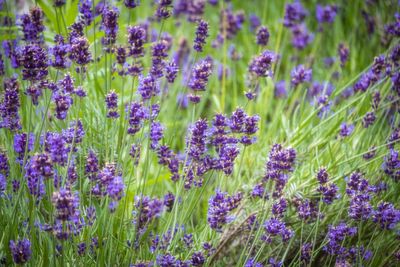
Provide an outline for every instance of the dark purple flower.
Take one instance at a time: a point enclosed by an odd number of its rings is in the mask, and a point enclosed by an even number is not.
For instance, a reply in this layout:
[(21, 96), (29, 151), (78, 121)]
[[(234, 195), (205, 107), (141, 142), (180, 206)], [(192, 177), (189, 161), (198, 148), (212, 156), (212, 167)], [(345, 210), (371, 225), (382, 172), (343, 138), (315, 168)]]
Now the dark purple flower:
[(140, 5), (140, 0), (124, 0), (124, 3), (125, 7), (129, 8), (127, 9), (132, 9)]
[(361, 193), (363, 194), (358, 194), (351, 197), (349, 209), (348, 211), (349, 217), (355, 220), (367, 220), (371, 215), (372, 211), (372, 207), (370, 201), (370, 196), (366, 193)]
[(286, 199), (282, 197), (283, 198), (280, 198), (273, 204), (271, 209), (272, 213), (275, 217), (283, 217), (285, 212), (286, 212), (287, 207), (287, 203)]
[(206, 41), (205, 41), (208, 36), (208, 34), (209, 26), (207, 22), (203, 20), (199, 20), (198, 23), (196, 31), (196, 37), (194, 41), (193, 47), (195, 51), (202, 52), (203, 50), (203, 46), (205, 45)]
[[(118, 176), (114, 176), (112, 180), (108, 183), (106, 190), (107, 195), (114, 200), (117, 201), (121, 199), (123, 195), (124, 191), (124, 184), (123, 180), (121, 176), (117, 175)], [(112, 202), (115, 204), (116, 206), (116, 202)]]
[(177, 76), (177, 74), (179, 70), (178, 66), (176, 65), (174, 61), (172, 61), (167, 64), (166, 63), (165, 70), (165, 76), (168, 83), (174, 83), (175, 80)]
[(134, 102), (132, 102), (129, 108), (129, 123), (128, 134), (134, 135), (136, 133), (140, 130), (142, 126), (145, 119), (148, 119), (150, 115), (148, 110), (140, 103)]
[(156, 198), (151, 198), (147, 196), (136, 196), (135, 199), (135, 206), (136, 210), (134, 212), (135, 217), (134, 222), (137, 225), (138, 229), (143, 230), (147, 225), (148, 224), (161, 214), (161, 213), (163, 209), (163, 202), (160, 200)]
[(52, 56), (52, 58), (50, 58), (50, 65), (55, 68), (60, 69), (65, 69), (69, 67), (70, 66), (70, 62), (68, 60), (67, 55), (70, 49), (70, 45), (65, 43), (62, 35), (57, 35), (54, 37), (54, 41), (56, 44), (50, 49), (50, 53)]
[(45, 136), (45, 149), (47, 153), (49, 153), (51, 160), (53, 163), (57, 163), (63, 166), (67, 163), (68, 159), (68, 152), (67, 143), (63, 135), (58, 133), (47, 132)]
[(91, 52), (90, 54), (89, 48), (89, 44), (88, 40), (84, 37), (78, 37), (73, 39), (71, 43), (70, 58), (74, 62), (79, 65), (85, 65), (92, 61)]
[(367, 128), (373, 124), (374, 124), (374, 123), (376, 119), (375, 112), (367, 112), (363, 118), (363, 124), (364, 128)]
[(287, 96), (286, 83), (284, 80), (280, 80), (282, 81), (279, 81), (275, 84), (274, 95), (277, 98), (285, 98)]
[(349, 136), (350, 135), (351, 135), (354, 130), (354, 126), (355, 125), (351, 124), (342, 123), (340, 127), (340, 133), (339, 131), (340, 136), (345, 137)]
[(6, 176), (1, 173), (0, 174), (0, 198), (3, 195), (6, 190), (7, 186), (7, 181)]
[(186, 145), (188, 150), (187, 152), (190, 157), (195, 160), (200, 161), (201, 159), (204, 155), (206, 151), (206, 142), (208, 125), (207, 124), (207, 120), (203, 119), (201, 119), (194, 123), (194, 124), (189, 130), (189, 132)]
[(329, 205), (330, 204), (336, 199), (339, 197), (338, 192), (338, 188), (335, 184), (331, 183), (331, 184), (324, 185), (320, 185), (317, 190), (320, 193), (322, 197), (323, 202)]
[(0, 104), (0, 128), (7, 128), (14, 131), (21, 129), (21, 125), (19, 113), (20, 104), (19, 93), (19, 84), (16, 78), (11, 78), (9, 79), (4, 79), (3, 85), (4, 89), (4, 93), (3, 100)]
[(390, 153), (384, 157), (384, 163), (382, 164), (382, 168), (386, 174), (390, 176), (395, 182), (400, 181), (400, 163), (399, 152), (393, 149), (390, 149)]
[(345, 251), (346, 253), (346, 248), (343, 247), (343, 243), (346, 237), (350, 237), (354, 236), (357, 232), (357, 228), (355, 227), (351, 227), (347, 226), (343, 221), (336, 226), (330, 225), (327, 233), (328, 241), (327, 245), (324, 246), (323, 249), (325, 251), (330, 255), (337, 255), (339, 256), (344, 255)]
[(144, 101), (151, 99), (152, 97), (157, 95), (159, 92), (159, 88), (157, 83), (154, 77), (150, 75), (145, 77), (140, 77), (139, 80), (138, 92), (141, 96)]
[(130, 44), (129, 49), (129, 55), (133, 57), (134, 58), (142, 57), (144, 54), (144, 44), (146, 41), (146, 29), (142, 26), (129, 26), (127, 30), (128, 34), (128, 43)]
[(285, 27), (291, 27), (304, 21), (305, 17), (309, 14), (308, 13), (307, 11), (300, 2), (301, 1), (297, 1), (297, 0), (290, 4), (286, 4), (285, 9), (285, 13), (283, 23)]
[(260, 26), (261, 26), (261, 21), (259, 17), (255, 14), (250, 14), (249, 17), (250, 30), (253, 32), (254, 31)]
[(263, 77), (272, 76), (272, 72), (271, 70), (272, 64), (276, 61), (277, 57), (274, 53), (268, 50), (263, 51), (260, 55), (253, 58), (250, 63), (248, 69), (251, 74), (256, 76), (257, 77)]
[(163, 138), (164, 127), (158, 122), (152, 122), (150, 128), (150, 139), (151, 143), (150, 148), (152, 149), (156, 149), (158, 146), (159, 141)]
[(158, 42), (157, 42), (152, 45), (152, 64), (150, 72), (151, 76), (155, 78), (159, 78), (163, 76), (163, 71), (165, 68), (165, 64), (164, 59), (168, 56), (167, 49), (168, 47), (166, 42), (162, 40)]
[(89, 152), (86, 159), (85, 170), (85, 172), (88, 176), (90, 180), (92, 180), (96, 179), (98, 171), (99, 171), (99, 163), (96, 155), (93, 150), (89, 150)]
[(394, 205), (391, 203), (386, 202), (382, 202), (378, 205), (377, 210), (373, 210), (373, 220), (375, 223), (379, 223), (380, 227), (383, 229), (393, 229), (400, 221), (400, 210), (395, 209)]
[(312, 249), (313, 245), (310, 243), (303, 243), (301, 247), (301, 253), (300, 258), (302, 262), (306, 264), (310, 263), (312, 255)]
[(164, 194), (163, 205), (167, 207), (167, 211), (169, 211), (169, 213), (172, 209), (175, 201), (175, 195), (170, 192), (168, 192), (165, 196)]
[(114, 119), (119, 117), (118, 110), (118, 95), (113, 91), (111, 91), (111, 92), (107, 94), (105, 100), (107, 107), (107, 116), (108, 118), (112, 118)]
[(213, 65), (211, 60), (207, 58), (206, 58), (195, 65), (192, 71), (192, 76), (191, 74), (190, 80), (188, 84), (189, 88), (194, 91), (194, 96), (189, 96), (189, 100), (193, 102), (194, 103), (198, 103), (201, 97), (195, 94), (199, 91), (205, 91), (209, 78), (209, 77), (212, 73), (212, 71)]
[(18, 241), (11, 240), (9, 245), (13, 259), (15, 264), (23, 264), (27, 262), (31, 257), (32, 252), (31, 249), (31, 244), (29, 240), (28, 239), (24, 239), (22, 240), (16, 240)]
[(76, 214), (77, 210), (79, 206), (79, 200), (78, 195), (73, 193), (68, 188), (66, 189), (62, 188), (58, 191), (53, 193), (52, 200), (54, 207), (55, 205), (56, 211), (56, 217), (58, 220), (65, 221), (70, 221)]
[(85, 25), (88, 26), (90, 25), (94, 18), (94, 15), (92, 10), (93, 4), (92, 0), (80, 0), (78, 5), (78, 9), (83, 21), (84, 21)]
[(172, 0), (159, 0), (155, 16), (160, 19), (164, 19), (168, 18), (171, 14), (170, 7), (171, 9), (172, 4)]
[(296, 48), (300, 50), (302, 50), (314, 40), (314, 35), (311, 33), (309, 33), (307, 28), (305, 24), (298, 24), (300, 25), (295, 25), (291, 28), (292, 34), (292, 45)]
[(54, 100), (56, 107), (55, 112), (56, 110), (56, 118), (60, 120), (64, 120), (66, 117), (69, 109), (73, 103), (73, 100), (69, 95), (57, 94), (54, 96)]
[(21, 22), (22, 30), (24, 34), (24, 39), (26, 42), (39, 43), (43, 41), (42, 33), (45, 29), (43, 22), (44, 15), (43, 12), (38, 6), (33, 6), (30, 10), (29, 14), (25, 14), (21, 16)]
[(327, 5), (325, 6), (317, 5), (316, 10), (316, 17), (318, 22), (321, 23), (333, 23), (337, 14), (337, 6), (335, 5)]
[(157, 255), (157, 257), (156, 262), (158, 266), (163, 267), (167, 267), (178, 266), (176, 258), (170, 254), (164, 254), (166, 255), (159, 254), (161, 255)]
[(207, 220), (211, 228), (217, 231), (221, 231), (223, 226), (234, 219), (230, 216), (229, 217), (229, 212), (237, 208), (239, 205), (242, 198), (242, 194), (240, 193), (230, 196), (228, 193), (217, 190), (215, 195), (210, 198), (209, 201)]
[(320, 215), (318, 209), (318, 203), (314, 201), (307, 199), (303, 199), (305, 200), (295, 200), (295, 204), (298, 216), (301, 220), (309, 222), (315, 219)]
[(190, 261), (191, 261), (192, 266), (203, 266), (206, 260), (202, 252), (198, 251), (193, 253)]
[(298, 65), (298, 66), (294, 68), (291, 72), (291, 85), (295, 87), (302, 83), (309, 82), (311, 81), (312, 77), (312, 69), (308, 69), (303, 65)]
[(345, 65), (349, 57), (349, 49), (344, 43), (340, 43), (338, 47), (338, 53), (342, 68)]
[(270, 243), (272, 242), (272, 238), (279, 235), (283, 239), (281, 240), (285, 242), (289, 240), (294, 234), (293, 230), (287, 228), (285, 222), (284, 222), (279, 219), (275, 218), (272, 218), (266, 221), (265, 220), (264, 227), (265, 233), (261, 238), (264, 242)]
[(270, 35), (268, 28), (266, 26), (262, 26), (257, 29), (256, 38), (256, 43), (261, 46), (266, 46), (268, 43)]
[(107, 46), (106, 50), (107, 49), (116, 42), (116, 37), (118, 30), (118, 22), (119, 12), (117, 8), (115, 7), (105, 7), (102, 12), (102, 15), (101, 28), (105, 33), (105, 37), (102, 38), (102, 41), (103, 45)]
[(48, 68), (47, 53), (43, 48), (37, 44), (28, 44), (22, 48), (19, 54), (19, 61), (23, 68), (22, 71), (23, 79), (31, 81), (38, 81), (42, 80), (47, 77), (48, 73), (47, 66)]

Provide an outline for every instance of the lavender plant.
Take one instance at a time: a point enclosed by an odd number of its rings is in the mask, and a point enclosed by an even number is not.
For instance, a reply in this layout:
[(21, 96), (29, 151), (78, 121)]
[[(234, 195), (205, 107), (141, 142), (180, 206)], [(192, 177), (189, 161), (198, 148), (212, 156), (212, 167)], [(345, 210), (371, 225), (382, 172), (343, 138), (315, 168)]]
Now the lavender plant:
[(396, 266), (400, 265), (400, 159), (399, 155), (400, 143), (400, 14), (398, 1), (329, 1), (322, 4), (304, 0), (276, 1), (169, 0), (142, 1), (56, 0), (26, 1), (17, 6), (10, 0), (0, 1), (0, 266), (158, 266), (165, 267), (192, 266)]

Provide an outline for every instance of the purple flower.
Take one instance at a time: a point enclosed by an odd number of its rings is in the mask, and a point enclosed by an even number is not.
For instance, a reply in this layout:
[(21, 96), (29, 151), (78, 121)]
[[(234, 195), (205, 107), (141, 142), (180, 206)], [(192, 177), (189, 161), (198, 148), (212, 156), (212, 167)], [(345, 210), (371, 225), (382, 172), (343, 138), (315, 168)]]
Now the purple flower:
[(305, 199), (303, 200), (295, 200), (295, 204), (298, 216), (301, 220), (310, 222), (311, 221), (317, 218), (319, 215), (317, 204), (317, 202), (309, 200), (310, 199)]
[(142, 77), (139, 80), (139, 82), (138, 91), (144, 101), (151, 99), (152, 97), (157, 95), (159, 92), (159, 88), (157, 83), (154, 77), (149, 75), (150, 76)]
[(298, 66), (294, 68), (291, 72), (291, 82), (292, 86), (297, 87), (299, 84), (307, 82), (310, 82), (312, 78), (312, 69), (308, 69), (303, 65), (298, 65)]
[(340, 43), (338, 47), (338, 53), (342, 68), (345, 65), (349, 57), (349, 49), (344, 43)]
[(290, 4), (286, 4), (285, 9), (285, 13), (283, 23), (285, 27), (291, 27), (304, 21), (305, 17), (308, 15), (308, 11), (304, 8), (300, 2), (301, 1), (297, 1), (297, 0)]
[(137, 210), (133, 212), (136, 217), (133, 223), (137, 224), (138, 229), (142, 230), (145, 229), (146, 225), (150, 223), (153, 220), (160, 215), (163, 209), (163, 202), (160, 200), (156, 198), (151, 198), (147, 196), (136, 196), (135, 199), (135, 207)]
[(146, 41), (146, 29), (142, 26), (129, 26), (127, 30), (128, 34), (128, 43), (130, 44), (129, 49), (129, 55), (133, 57), (134, 58), (142, 57), (144, 54), (144, 44)]
[(159, 254), (161, 255), (157, 255), (156, 261), (157, 265), (161, 267), (165, 267), (178, 266), (176, 258), (170, 254), (164, 254), (166, 255)]
[(268, 28), (266, 26), (262, 26), (258, 28), (256, 35), (256, 43), (261, 46), (266, 46), (268, 43), (270, 35)]
[(329, 205), (330, 204), (336, 199), (339, 197), (338, 192), (338, 188), (335, 184), (331, 183), (331, 184), (324, 185), (320, 185), (317, 190), (322, 196), (322, 198), (323, 202)]
[(124, 0), (124, 3), (125, 7), (129, 8), (127, 9), (132, 9), (140, 5), (140, 0)]
[(286, 212), (287, 207), (287, 203), (286, 199), (282, 197), (283, 198), (280, 198), (273, 204), (271, 209), (272, 213), (275, 217), (283, 217), (285, 212)]
[(158, 146), (159, 141), (163, 138), (163, 135), (164, 129), (160, 122), (152, 122), (150, 128), (150, 139), (151, 143), (150, 148), (152, 149), (156, 149)]
[(284, 222), (279, 219), (275, 218), (272, 218), (266, 221), (265, 220), (264, 226), (265, 234), (261, 237), (265, 242), (270, 243), (272, 242), (272, 238), (276, 236), (281, 236), (283, 242), (285, 242), (289, 240), (294, 234), (293, 230), (287, 228), (285, 222)]
[(209, 201), (207, 220), (211, 228), (217, 231), (221, 231), (223, 226), (224, 225), (230, 222), (233, 218), (229, 216), (229, 212), (237, 208), (239, 205), (242, 198), (242, 194), (240, 193), (230, 196), (228, 193), (217, 190), (215, 195), (210, 198)]
[(165, 68), (165, 64), (164, 59), (168, 56), (167, 51), (167, 44), (165, 41), (161, 40), (161, 41), (157, 42), (152, 45), (152, 64), (150, 72), (151, 76), (155, 78), (159, 78), (163, 76), (163, 69)]
[(351, 124), (342, 123), (340, 127), (340, 133), (339, 131), (340, 136), (345, 137), (349, 136), (350, 135), (351, 135), (354, 130), (354, 126), (355, 125)]
[(310, 263), (312, 255), (312, 246), (314, 246), (310, 243), (303, 243), (301, 247), (301, 253), (300, 258), (302, 262), (306, 264)]
[(89, 44), (88, 40), (84, 37), (76, 37), (78, 38), (74, 38), (71, 42), (70, 59), (79, 65), (85, 65), (92, 61), (92, 57), (90, 52), (89, 49)]
[(98, 171), (99, 171), (99, 163), (96, 155), (93, 150), (90, 150), (87, 156), (86, 161), (85, 168), (85, 172), (88, 176), (90, 180), (92, 180), (96, 179)]
[(195, 65), (193, 69), (191, 79), (189, 83), (189, 88), (195, 91), (204, 91), (208, 81), (208, 79), (212, 72), (212, 61), (208, 59), (204, 59)]
[(377, 210), (374, 210), (372, 214), (373, 220), (375, 223), (379, 223), (380, 227), (383, 229), (393, 229), (400, 221), (400, 210), (395, 209), (394, 205), (391, 203), (385, 202), (383, 202), (378, 205)]
[(160, 19), (164, 19), (168, 18), (171, 14), (170, 8), (172, 5), (172, 0), (160, 0), (158, 1), (158, 5), (155, 16)]
[(207, 120), (203, 119), (201, 119), (194, 123), (194, 124), (189, 130), (189, 132), (186, 146), (188, 150), (187, 152), (189, 156), (193, 159), (199, 162), (204, 155), (206, 151), (206, 142), (208, 125), (207, 124)]
[(111, 198), (116, 201), (121, 199), (123, 195), (124, 191), (124, 185), (123, 180), (121, 176), (117, 175), (118, 176), (114, 176), (112, 180), (108, 183), (106, 190), (107, 195)]
[(371, 215), (372, 211), (372, 207), (369, 201), (370, 201), (370, 196), (366, 193), (361, 193), (363, 194), (358, 194), (351, 197), (350, 204), (348, 212), (349, 213), (349, 217), (355, 220), (367, 220)]
[(22, 71), (23, 79), (31, 81), (39, 81), (45, 79), (48, 74), (47, 66), (48, 68), (47, 53), (43, 48), (37, 44), (28, 44), (22, 48), (19, 54), (19, 61), (23, 67)]
[(20, 104), (19, 93), (19, 84), (16, 78), (11, 78), (9, 79), (4, 79), (3, 85), (4, 87), (4, 95), (3, 100), (0, 104), (0, 128), (7, 128), (14, 131), (21, 129), (21, 125), (19, 113)]
[(200, 20), (198, 23), (196, 31), (196, 37), (194, 41), (193, 48), (198, 52), (202, 52), (203, 50), (203, 46), (205, 45), (206, 41), (205, 41), (208, 36), (209, 26), (207, 22), (203, 20)]
[(311, 33), (309, 33), (307, 28), (305, 24), (298, 24), (300, 25), (295, 25), (291, 28), (292, 34), (292, 45), (296, 48), (300, 50), (302, 50), (314, 40), (314, 35)]
[(70, 49), (70, 45), (66, 44), (65, 45), (64, 39), (62, 35), (56, 35), (54, 38), (55, 45), (51, 48), (50, 53), (52, 57), (54, 58), (50, 59), (50, 65), (55, 68), (60, 69), (65, 69), (69, 67), (70, 66), (70, 62), (68, 60), (67, 55)]
[[(102, 41), (103, 45), (107, 46), (111, 46), (112, 45), (116, 42), (116, 37), (118, 30), (118, 22), (119, 12), (117, 8), (115, 7), (107, 8), (105, 7), (102, 12), (102, 15), (101, 28), (105, 33), (105, 37), (102, 38)], [(110, 47), (106, 47), (106, 51), (109, 52), (107, 49)]]
[(166, 207), (168, 212), (172, 211), (173, 206), (175, 201), (175, 195), (170, 192), (169, 192), (165, 195), (164, 196), (163, 203)]
[(79, 199), (77, 195), (78, 194), (73, 194), (68, 188), (66, 189), (62, 188), (58, 191), (53, 193), (52, 200), (54, 207), (55, 205), (56, 211), (56, 218), (59, 220), (64, 221), (68, 221), (72, 220), (75, 215), (76, 217), (77, 210), (79, 206)]
[(89, 26), (93, 20), (93, 15), (92, 8), (93, 4), (92, 0), (80, 0), (78, 5), (78, 9), (81, 16), (86, 26)]
[(275, 84), (274, 95), (277, 98), (285, 98), (287, 96), (286, 83), (284, 80), (280, 80), (282, 81), (279, 81)]
[(345, 254), (346, 250), (342, 245), (343, 244), (346, 237), (350, 237), (354, 236), (357, 232), (357, 228), (355, 227), (351, 227), (347, 226), (343, 221), (336, 226), (330, 225), (328, 231), (327, 235), (328, 239), (328, 243), (323, 248), (324, 251), (331, 255), (336, 255), (340, 256)]
[(165, 76), (168, 83), (174, 83), (175, 80), (177, 76), (177, 74), (179, 70), (178, 66), (175, 64), (176, 63), (172, 61), (167, 64), (166, 63), (165, 69), (166, 73)]
[(249, 17), (250, 30), (253, 32), (254, 31), (260, 26), (261, 26), (261, 22), (259, 17), (255, 14), (250, 14)]
[(18, 241), (11, 240), (9, 245), (13, 259), (14, 263), (17, 264), (23, 264), (27, 262), (31, 257), (32, 252), (31, 249), (31, 244), (29, 240), (28, 239), (25, 239), (21, 240), (16, 240)]
[(394, 150), (395, 149), (390, 149), (390, 153), (384, 157), (384, 163), (382, 164), (382, 168), (386, 174), (390, 176), (394, 181), (400, 181), (400, 160), (398, 151)]
[(1, 173), (0, 174), (0, 198), (3, 195), (6, 190), (7, 186), (7, 181), (6, 176)]
[(136, 133), (141, 129), (144, 120), (149, 118), (149, 112), (141, 103), (133, 102), (132, 102), (129, 108), (129, 118), (128, 122), (129, 122), (128, 134), (134, 135)]
[(203, 266), (203, 264), (204, 264), (206, 260), (202, 252), (198, 251), (193, 253), (190, 261), (191, 261), (192, 266)]
[(248, 69), (251, 74), (257, 77), (265, 77), (272, 76), (272, 70), (271, 72), (272, 63), (276, 62), (277, 57), (274, 53), (268, 50), (263, 51), (259, 56), (253, 58), (250, 63)]
[(64, 120), (66, 118), (68, 110), (73, 103), (73, 99), (68, 95), (57, 94), (54, 96), (54, 100), (56, 107), (55, 112), (56, 110), (56, 118), (60, 120)]
[(111, 92), (107, 94), (105, 100), (107, 107), (107, 116), (108, 118), (112, 118), (114, 119), (119, 117), (118, 110), (118, 95), (113, 91), (111, 91)]
[(364, 128), (367, 128), (373, 124), (374, 124), (374, 123), (376, 119), (375, 112), (367, 112), (363, 118), (363, 124)]
[(327, 5), (325, 6), (317, 5), (316, 10), (316, 17), (318, 22), (321, 23), (333, 23), (337, 14), (337, 6), (333, 5)]
[(41, 35), (45, 28), (43, 24), (43, 19), (44, 15), (42, 10), (38, 7), (36, 6), (31, 8), (29, 14), (25, 14), (21, 16), (21, 22), (22, 30), (24, 35), (24, 39), (26, 42), (39, 43), (43, 41), (43, 37)]

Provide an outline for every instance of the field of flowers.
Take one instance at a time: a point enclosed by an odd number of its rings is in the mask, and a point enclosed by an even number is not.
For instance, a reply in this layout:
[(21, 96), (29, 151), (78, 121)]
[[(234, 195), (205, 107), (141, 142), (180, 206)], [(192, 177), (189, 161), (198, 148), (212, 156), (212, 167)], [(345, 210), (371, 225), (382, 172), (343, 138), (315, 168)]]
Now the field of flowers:
[(400, 266), (400, 260), (400, 12), (400, 2), (393, 0), (353, 0), (349, 1), (281, 0), (228, 1), (224, 0), (50, 0), (22, 1), (0, 0), (0, 266), (24, 265), (31, 266), (247, 266)]

